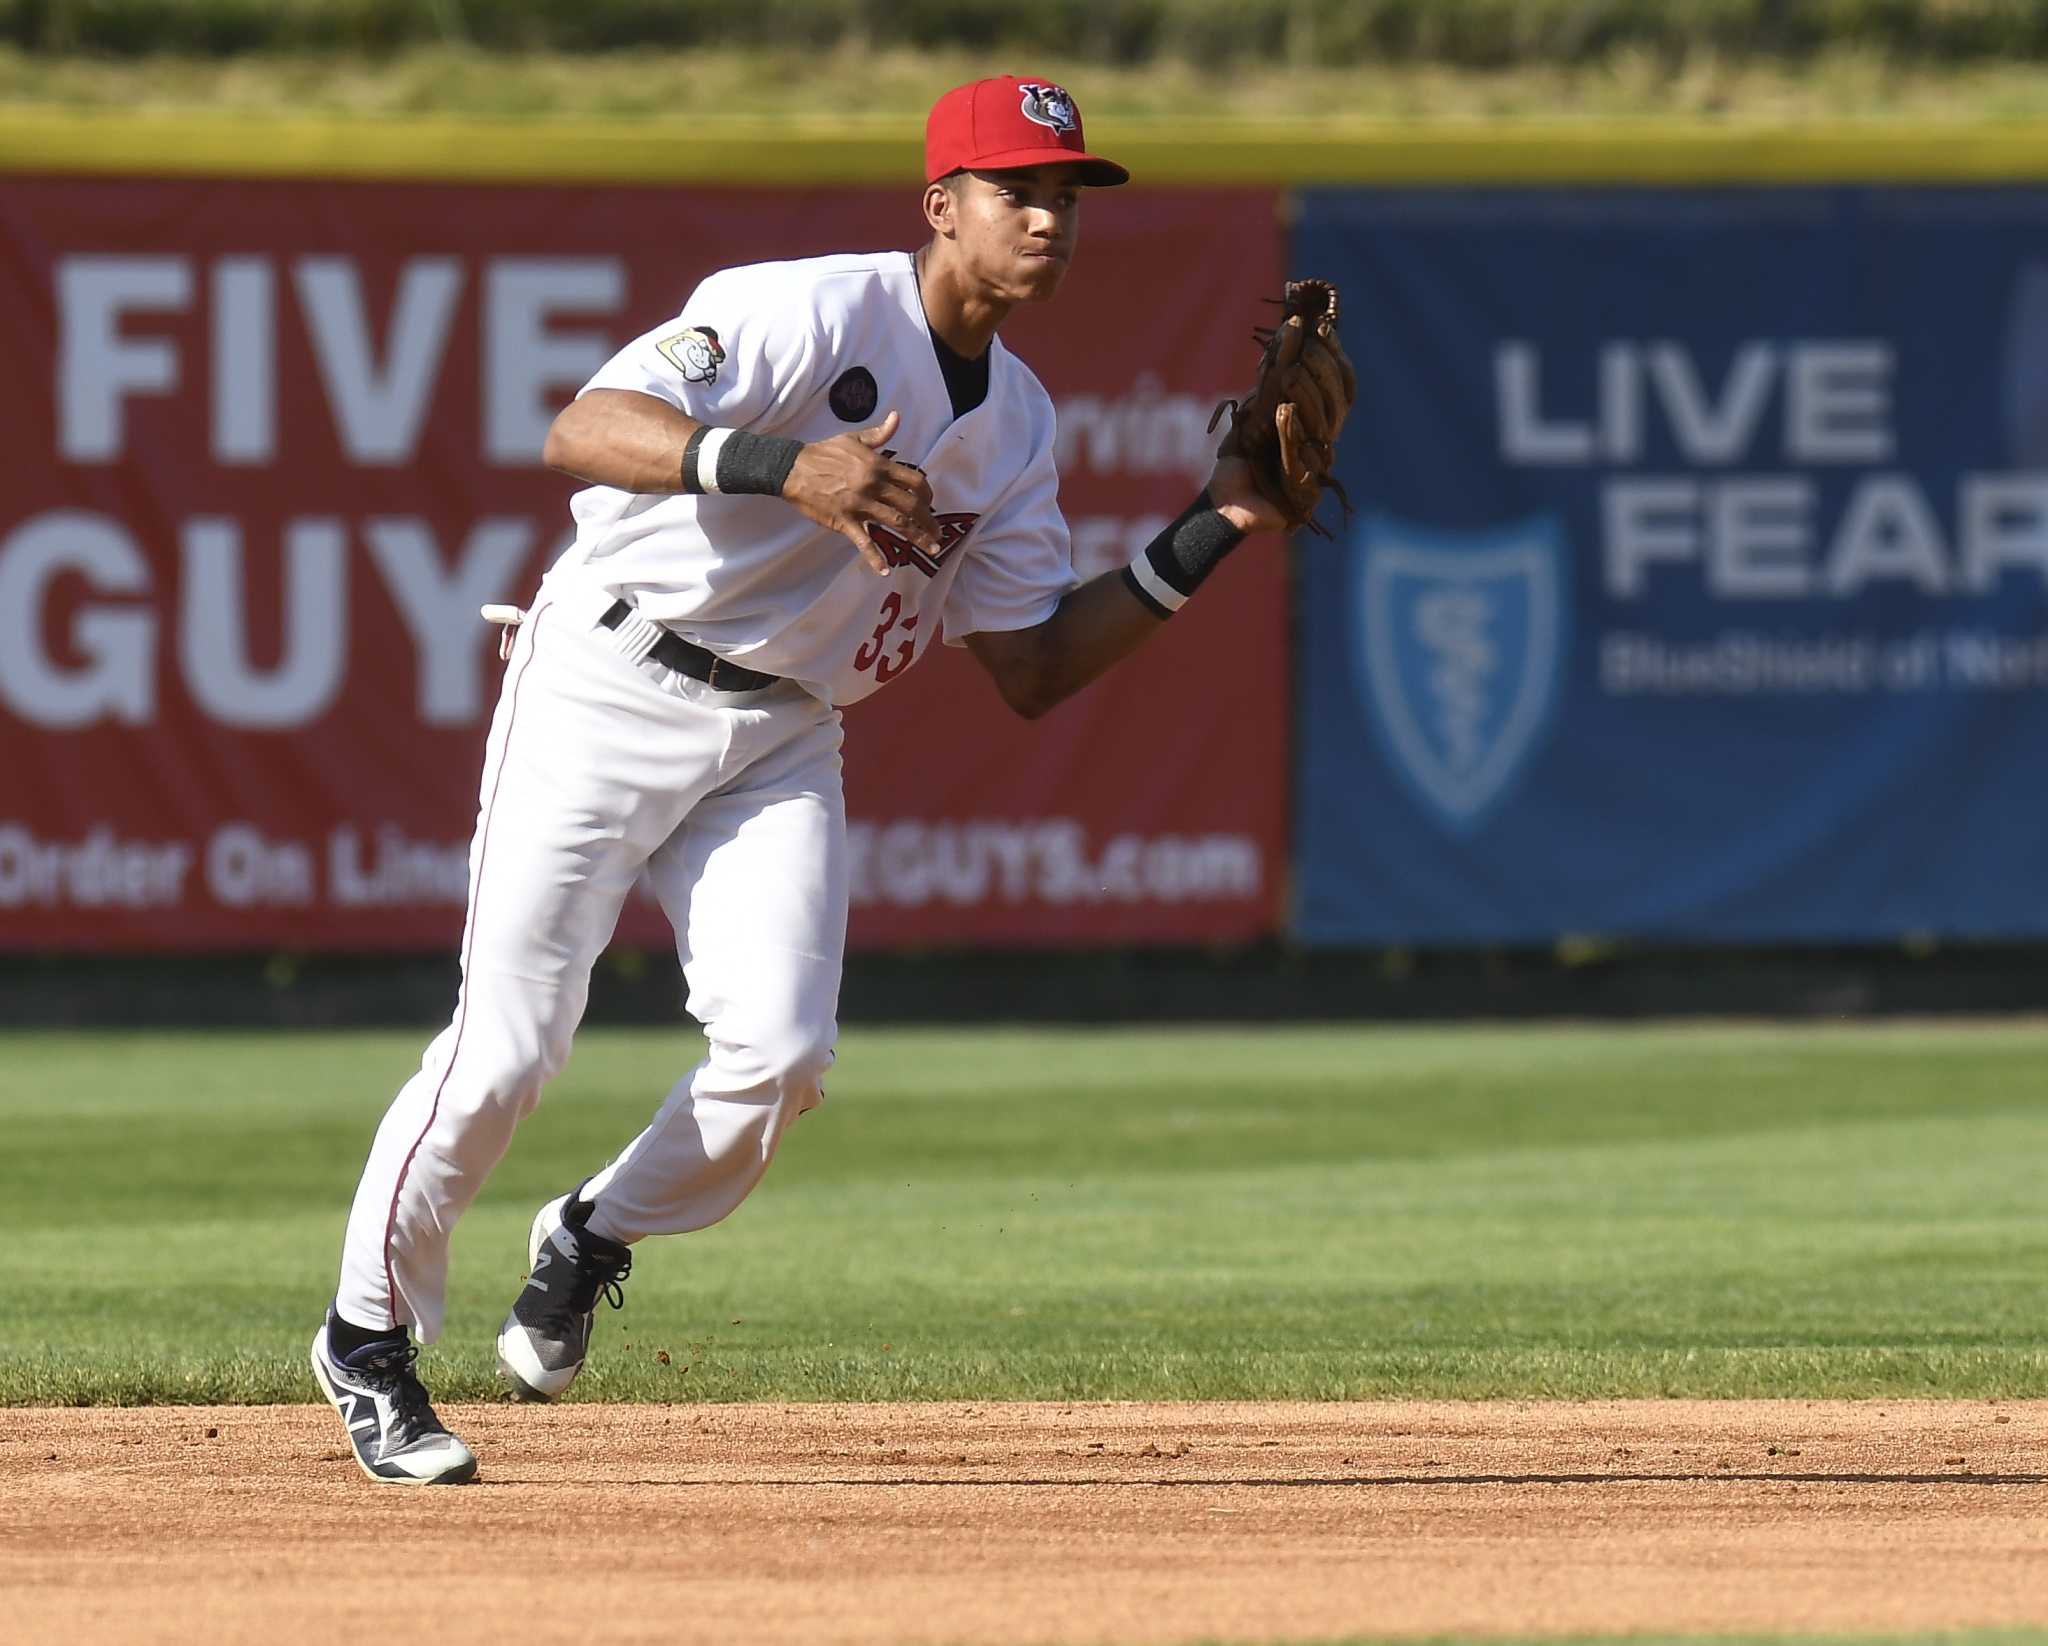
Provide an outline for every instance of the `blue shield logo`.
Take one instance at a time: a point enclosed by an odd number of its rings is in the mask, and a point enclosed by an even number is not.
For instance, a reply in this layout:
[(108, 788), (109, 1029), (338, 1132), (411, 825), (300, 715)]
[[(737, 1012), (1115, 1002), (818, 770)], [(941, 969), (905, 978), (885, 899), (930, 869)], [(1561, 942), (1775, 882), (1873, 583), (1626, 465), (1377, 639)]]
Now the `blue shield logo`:
[(1565, 646), (1567, 557), (1561, 525), (1549, 516), (1481, 533), (1444, 532), (1373, 514), (1361, 521), (1356, 537), (1359, 683), (1386, 757), (1417, 799), (1447, 828), (1462, 835), (1476, 829), (1510, 790), (1546, 730), (1554, 707)]

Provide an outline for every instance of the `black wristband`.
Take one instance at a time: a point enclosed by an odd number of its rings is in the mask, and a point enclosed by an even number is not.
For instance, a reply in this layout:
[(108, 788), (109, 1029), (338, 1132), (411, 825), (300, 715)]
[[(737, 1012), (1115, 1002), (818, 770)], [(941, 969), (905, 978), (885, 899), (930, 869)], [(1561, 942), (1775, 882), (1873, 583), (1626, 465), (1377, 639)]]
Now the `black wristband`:
[(1183, 513), (1167, 525), (1124, 570), (1123, 577), (1131, 592), (1161, 619), (1172, 615), (1246, 535), (1215, 509), (1206, 487)]
[(686, 444), (681, 465), (681, 490), (687, 494), (722, 493), (726, 494), (778, 496), (803, 448), (802, 441), (780, 436), (754, 434), (750, 431), (700, 427)]

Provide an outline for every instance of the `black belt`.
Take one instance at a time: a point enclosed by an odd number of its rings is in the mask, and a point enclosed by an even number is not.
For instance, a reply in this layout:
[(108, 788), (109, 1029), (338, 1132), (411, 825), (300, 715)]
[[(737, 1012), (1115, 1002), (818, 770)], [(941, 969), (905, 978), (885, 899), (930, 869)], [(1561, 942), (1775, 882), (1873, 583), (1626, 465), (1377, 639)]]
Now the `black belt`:
[[(665, 628), (647, 655), (671, 670), (703, 682), (718, 690), (733, 692), (754, 692), (778, 683), (781, 677), (746, 669), (721, 658)], [(634, 608), (623, 600), (616, 600), (597, 620), (606, 630), (616, 630), (634, 614)]]

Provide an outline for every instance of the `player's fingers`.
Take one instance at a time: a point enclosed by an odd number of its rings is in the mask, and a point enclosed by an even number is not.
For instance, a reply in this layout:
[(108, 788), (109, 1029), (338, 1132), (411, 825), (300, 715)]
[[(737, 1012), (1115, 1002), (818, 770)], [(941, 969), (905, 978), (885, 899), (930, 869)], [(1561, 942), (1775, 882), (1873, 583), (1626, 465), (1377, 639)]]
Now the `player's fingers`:
[(864, 563), (873, 571), (886, 576), (889, 569), (884, 555), (867, 533), (863, 525), (855, 522), (850, 522), (840, 528), (841, 532), (856, 549)]
[(900, 414), (892, 408), (886, 415), (881, 423), (865, 430), (859, 431), (856, 437), (864, 444), (871, 448), (881, 448), (893, 436), (900, 424)]
[(891, 480), (915, 493), (927, 506), (931, 503), (933, 495), (929, 479), (921, 470), (906, 464), (890, 463), (887, 471)]
[(870, 516), (875, 522), (909, 540), (928, 552), (935, 551), (938, 541), (936, 523), (921, 524), (916, 513), (908, 509), (881, 504), (874, 507)]
[(894, 509), (911, 521), (920, 532), (931, 534), (937, 531), (937, 522), (929, 506), (929, 498), (899, 485), (886, 485), (877, 492), (877, 500)]

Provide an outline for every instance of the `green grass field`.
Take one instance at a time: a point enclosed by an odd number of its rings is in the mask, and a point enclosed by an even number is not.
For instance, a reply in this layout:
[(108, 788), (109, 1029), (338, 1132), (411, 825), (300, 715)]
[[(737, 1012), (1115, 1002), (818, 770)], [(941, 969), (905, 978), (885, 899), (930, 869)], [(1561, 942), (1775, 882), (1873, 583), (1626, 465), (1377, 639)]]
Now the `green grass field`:
[[(1091, 119), (1263, 119), (1511, 125), (1620, 119), (1774, 125), (1903, 121), (1970, 127), (2048, 116), (2048, 78), (2034, 62), (1910, 60), (1865, 43), (1834, 46), (1801, 61), (1737, 60), (1699, 48), (1676, 57), (1640, 47), (1488, 70), (1432, 62), (1325, 66), (1230, 60), (1208, 66), (1170, 58), (1128, 68), (1077, 53), (1028, 53), (1030, 68), (1074, 87)], [(0, 45), (0, 106), (259, 114), (571, 116), (632, 119), (842, 115), (921, 122), (936, 90), (992, 71), (987, 51), (798, 46), (775, 51), (725, 46), (597, 52), (492, 52), (457, 46), (417, 46), (370, 58), (341, 53), (262, 53), (236, 57), (51, 55)]]
[[(796, 1126), (763, 1189), (725, 1226), (641, 1248), (623, 1314), (604, 1313), (582, 1399), (2048, 1395), (2048, 1222), (2042, 1204), (2048, 1026), (2003, 1026), (857, 1031), (846, 1035), (827, 1106)], [(427, 1037), (406, 1033), (0, 1037), (0, 1222), (10, 1274), (0, 1293), (0, 1402), (303, 1401), (314, 1396), (302, 1353), (330, 1290), (345, 1209), (375, 1121)], [(490, 1341), (521, 1275), (532, 1208), (597, 1166), (636, 1129), (700, 1042), (681, 1030), (589, 1033), (456, 1236), (448, 1333), (424, 1363), (438, 1396), (479, 1396), (491, 1389)]]

